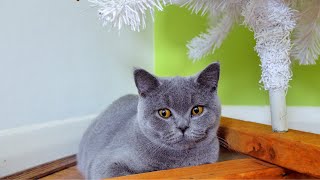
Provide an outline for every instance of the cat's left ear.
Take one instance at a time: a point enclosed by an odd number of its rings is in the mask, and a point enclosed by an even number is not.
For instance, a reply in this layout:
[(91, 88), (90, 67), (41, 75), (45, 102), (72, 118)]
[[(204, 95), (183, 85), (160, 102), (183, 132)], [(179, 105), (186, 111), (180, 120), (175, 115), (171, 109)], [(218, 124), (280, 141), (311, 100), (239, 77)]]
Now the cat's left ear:
[(135, 69), (134, 72), (134, 77), (136, 86), (138, 90), (139, 95), (143, 97), (145, 97), (148, 93), (157, 88), (160, 84), (159, 80), (154, 76), (145, 70), (143, 69)]
[(211, 89), (209, 90), (211, 91), (215, 91), (218, 85), (219, 78), (220, 74), (220, 63), (218, 62), (216, 62), (209, 65), (196, 76), (196, 83), (203, 87)]

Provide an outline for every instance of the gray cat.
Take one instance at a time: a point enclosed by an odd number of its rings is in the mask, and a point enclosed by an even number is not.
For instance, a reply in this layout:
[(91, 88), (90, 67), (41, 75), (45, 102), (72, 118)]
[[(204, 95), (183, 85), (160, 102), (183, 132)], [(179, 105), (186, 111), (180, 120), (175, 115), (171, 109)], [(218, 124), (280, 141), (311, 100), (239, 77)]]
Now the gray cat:
[(114, 102), (100, 115), (96, 119), (83, 136), (77, 158), (78, 162), (78, 168), (87, 179), (96, 179), (119, 176), (167, 169), (216, 162), (218, 158), (219, 150), (219, 142), (217, 136), (217, 130), (219, 125), (221, 110), (221, 106), (217, 94), (217, 87), (219, 78), (220, 68), (219, 63), (212, 63), (196, 76), (184, 77), (162, 78), (155, 77), (143, 69), (136, 69), (134, 72), (135, 83), (138, 89), (139, 95), (127, 95), (122, 97)]

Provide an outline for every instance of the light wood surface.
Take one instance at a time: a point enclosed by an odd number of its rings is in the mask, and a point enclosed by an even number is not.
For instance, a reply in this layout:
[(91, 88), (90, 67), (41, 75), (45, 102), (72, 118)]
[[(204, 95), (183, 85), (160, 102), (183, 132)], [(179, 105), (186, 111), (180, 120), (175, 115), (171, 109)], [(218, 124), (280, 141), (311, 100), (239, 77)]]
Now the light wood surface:
[(283, 179), (286, 173), (284, 169), (252, 158), (248, 158), (246, 159), (242, 159), (232, 160), (211, 164), (189, 167), (173, 169), (140, 174), (113, 178), (111, 179), (232, 179), (247, 178), (278, 179)]
[(219, 136), (225, 139), (231, 149), (254, 157), (288, 169), (320, 178), (320, 134), (315, 134), (293, 130), (289, 130), (289, 132), (283, 133), (276, 133), (272, 132), (271, 126), (255, 123), (237, 120), (223, 117), (221, 121), (219, 132)]
[[(257, 179), (265, 178), (270, 179), (307, 179), (312, 177), (301, 174), (283, 169), (258, 160), (251, 159), (244, 159), (240, 160), (236, 160), (221, 162), (214, 164), (198, 166), (186, 168), (175, 169), (163, 171), (153, 172), (148, 173), (129, 176), (125, 176), (116, 178), (114, 179), (189, 179), (193, 178), (200, 179)], [(84, 179), (79, 172), (75, 166), (74, 166), (52, 174), (40, 179), (40, 180), (73, 179), (82, 180)]]
[(56, 180), (61, 179), (59, 180), (66, 179), (75, 179), (80, 180), (84, 179), (83, 177), (78, 170), (76, 166), (74, 166), (63, 170), (50, 175), (39, 179), (42, 180)]

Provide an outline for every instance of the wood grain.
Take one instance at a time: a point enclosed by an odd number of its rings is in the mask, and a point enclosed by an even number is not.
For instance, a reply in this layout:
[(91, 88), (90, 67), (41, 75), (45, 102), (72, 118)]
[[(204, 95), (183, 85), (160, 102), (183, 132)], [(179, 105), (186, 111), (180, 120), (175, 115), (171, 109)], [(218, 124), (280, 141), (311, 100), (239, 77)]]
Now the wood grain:
[(76, 179), (78, 180), (83, 179), (85, 178), (81, 175), (76, 166), (74, 166), (63, 170), (50, 175), (39, 179), (42, 180), (54, 180), (61, 179), (59, 180), (66, 179)]
[(0, 178), (1, 179), (38, 179), (44, 177), (53, 173), (58, 172), (69, 167), (75, 166), (76, 164), (76, 156), (74, 155), (73, 155), (63, 158), (37, 166), (33, 168), (29, 169), (16, 173), (15, 174)]
[(320, 178), (320, 135), (311, 133), (303, 132), (295, 130), (289, 130), (289, 132), (283, 133), (276, 133), (272, 132), (271, 126), (228, 118), (223, 117), (221, 121), (219, 132), (219, 136), (223, 138), (227, 142), (229, 147), (234, 150), (271, 163), (292, 170)]
[(140, 174), (113, 178), (111, 179), (218, 179), (230, 179), (249, 178), (253, 177), (254, 178), (282, 179), (286, 174), (285, 169), (251, 158), (245, 159), (232, 160), (211, 164), (173, 169)]
[[(230, 173), (223, 176), (216, 176), (217, 178), (232, 179), (260, 179), (264, 177), (270, 179), (309, 179), (313, 177), (302, 174), (290, 171), (275, 167), (275, 168), (271, 165), (258, 161), (259, 162), (258, 166), (262, 165), (268, 168), (257, 169), (252, 171), (248, 171), (248, 168), (243, 168), (243, 165), (248, 165), (247, 163), (243, 163), (243, 161), (233, 161), (232, 163), (237, 163), (235, 164), (242, 163), (241, 167), (243, 171), (240, 170), (235, 174)], [(53, 180), (57, 179), (61, 180), (68, 179), (75, 179), (80, 180), (84, 179), (83, 177), (75, 166), (68, 168), (63, 170), (52, 174), (40, 179), (41, 180)], [(212, 169), (207, 173), (193, 173), (192, 176), (186, 176), (186, 174), (182, 172), (183, 176), (176, 176), (175, 179), (186, 179), (190, 178), (205, 179), (209, 179), (216, 178), (212, 174), (216, 171), (221, 171), (221, 169), (226, 172), (226, 168), (230, 168), (230, 163), (225, 163), (223, 162), (224, 166), (220, 164), (213, 168), (217, 168), (213, 171)], [(146, 179), (149, 179), (155, 173), (160, 173), (158, 172), (153, 172), (151, 173), (146, 173)], [(163, 175), (158, 175), (160, 179), (166, 178), (161, 176)], [(127, 177), (122, 177), (119, 179), (127, 179)], [(134, 175), (138, 179), (140, 175)], [(253, 164), (253, 166), (257, 167), (257, 164)], [(251, 166), (249, 170), (253, 170)], [(200, 172), (196, 168), (195, 171)], [(203, 167), (206, 168), (208, 167)], [(120, 178), (115, 178), (118, 179)]]

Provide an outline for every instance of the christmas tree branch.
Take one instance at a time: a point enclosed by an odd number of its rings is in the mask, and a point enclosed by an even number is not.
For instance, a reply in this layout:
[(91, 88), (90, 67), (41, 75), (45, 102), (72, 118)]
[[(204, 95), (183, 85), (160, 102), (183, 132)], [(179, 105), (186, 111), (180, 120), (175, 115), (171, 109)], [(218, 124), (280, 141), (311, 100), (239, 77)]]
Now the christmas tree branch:
[(216, 26), (214, 26), (208, 29), (208, 33), (203, 33), (199, 35), (199, 36), (192, 39), (187, 45), (187, 46), (189, 50), (188, 54), (190, 59), (193, 59), (194, 61), (198, 60), (207, 55), (210, 53), (214, 53), (215, 49), (219, 48), (230, 30), (231, 29), (234, 22), (232, 18), (230, 16), (226, 15), (225, 15)]
[(318, 58), (320, 54), (320, 0), (309, 0), (303, 3), (305, 4), (300, 4), (299, 10), (301, 10), (298, 23), (295, 30), (293, 34), (293, 47), (291, 51), (292, 58), (298, 59), (300, 63), (305, 65), (310, 64), (315, 64), (315, 62)]
[[(154, 9), (162, 10), (163, 8), (160, 0), (89, 0), (93, 5), (98, 7), (98, 13), (99, 17), (103, 22), (104, 26), (109, 24), (113, 27), (117, 27), (119, 30), (125, 25), (129, 26), (131, 30), (135, 31), (139, 31), (146, 27), (146, 15), (147, 11), (149, 11), (153, 19)], [(167, 1), (163, 1), (165, 5)]]

